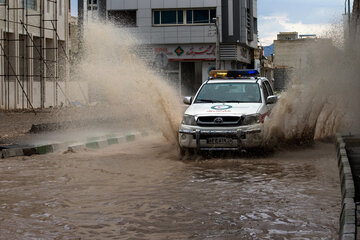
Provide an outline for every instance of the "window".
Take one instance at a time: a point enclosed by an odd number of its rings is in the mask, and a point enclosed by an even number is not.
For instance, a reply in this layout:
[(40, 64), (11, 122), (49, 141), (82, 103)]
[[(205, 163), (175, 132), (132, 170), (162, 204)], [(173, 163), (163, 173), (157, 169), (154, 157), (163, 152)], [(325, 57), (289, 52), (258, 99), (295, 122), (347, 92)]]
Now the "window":
[(187, 10), (186, 14), (187, 16), (187, 24), (192, 24), (193, 22), (193, 11), (191, 10)]
[(270, 96), (274, 95), (273, 91), (269, 83), (270, 82), (265, 81), (264, 83), (268, 91), (269, 95), (272, 95)]
[(230, 102), (261, 102), (261, 97), (258, 83), (212, 83), (210, 84), (205, 84), (201, 89), (196, 99), (195, 98), (195, 103), (199, 103)]
[(257, 35), (258, 33), (258, 23), (257, 18), (254, 18), (254, 31)]
[(183, 11), (177, 10), (157, 10), (153, 12), (153, 24), (156, 25), (162, 24), (166, 25), (183, 24), (184, 20), (183, 19), (183, 15), (184, 17)]
[(22, 0), (22, 6), (25, 8), (35, 10), (37, 9), (37, 0)]
[(269, 95), (269, 93), (265, 85), (263, 84), (262, 83), (262, 87), (264, 95), (264, 101), (266, 102), (267, 99)]
[(183, 11), (177, 11), (178, 15), (178, 24), (183, 24), (184, 20), (184, 17), (183, 19), (184, 15)]
[(210, 9), (210, 22), (215, 22), (215, 20), (214, 20), (216, 17), (216, 9)]
[(193, 23), (209, 23), (209, 10), (193, 10)]
[(154, 11), (154, 24), (160, 24), (160, 11)]
[(254, 40), (253, 39), (251, 25), (251, 13), (250, 8), (247, 8), (247, 12), (246, 10), (247, 16), (247, 39), (250, 41)]
[(120, 25), (124, 27), (136, 27), (137, 23), (136, 22), (136, 10), (128, 10), (124, 11), (120, 10), (110, 10), (112, 11), (108, 11), (108, 16), (109, 20), (116, 24)]
[(161, 24), (176, 24), (177, 22), (176, 11), (161, 11)]
[(213, 18), (216, 18), (216, 9), (189, 9), (185, 10), (153, 10), (153, 25), (172, 25), (193, 24), (208, 24), (213, 22)]
[(97, 4), (97, 0), (88, 0), (87, 9), (90, 11), (97, 11), (98, 7)]

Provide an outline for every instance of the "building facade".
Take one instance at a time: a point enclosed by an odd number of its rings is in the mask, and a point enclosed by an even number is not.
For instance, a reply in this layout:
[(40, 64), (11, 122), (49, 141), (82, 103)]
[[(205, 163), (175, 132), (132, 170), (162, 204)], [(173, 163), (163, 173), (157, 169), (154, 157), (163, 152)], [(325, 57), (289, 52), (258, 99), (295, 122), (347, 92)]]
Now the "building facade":
[(79, 18), (83, 20), (91, 16), (96, 12), (100, 17), (105, 17), (123, 27), (127, 27), (137, 39), (142, 39), (142, 54), (143, 58), (162, 68), (174, 84), (178, 86), (182, 95), (192, 95), (207, 78), (210, 70), (215, 69), (215, 65), (217, 53), (217, 36), (219, 41), (220, 68), (227, 69), (254, 68), (253, 52), (257, 47), (257, 0), (124, 0), (79, 0)]
[(67, 88), (66, 84), (67, 74), (68, 37), (69, 35), (68, 24), (68, 20), (70, 13), (70, 0), (0, 0), (0, 105), (0, 109), (10, 110), (15, 109), (36, 108), (55, 107), (66, 103), (67, 99)]
[(302, 70), (307, 68), (311, 64), (312, 64), (310, 56), (315, 50), (321, 47), (329, 46), (333, 45), (331, 39), (317, 38), (315, 34), (300, 35), (296, 32), (280, 32), (277, 36), (277, 40), (274, 40), (274, 84), (276, 90), (280, 90), (285, 89), (292, 76)]

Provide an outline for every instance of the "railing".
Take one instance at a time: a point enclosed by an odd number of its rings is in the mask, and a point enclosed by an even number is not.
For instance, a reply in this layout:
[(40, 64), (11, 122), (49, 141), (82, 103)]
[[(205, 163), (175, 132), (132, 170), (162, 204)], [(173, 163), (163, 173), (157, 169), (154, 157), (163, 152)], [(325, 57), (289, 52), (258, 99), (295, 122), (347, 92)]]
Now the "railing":
[(348, 156), (346, 149), (346, 144), (342, 136), (338, 135), (337, 138), (337, 145), (336, 143), (337, 151), (338, 164), (341, 187), (342, 202), (341, 205), (342, 206), (341, 211), (339, 222), (340, 226), (339, 237), (340, 240), (345, 240), (356, 239), (356, 213), (357, 205), (355, 202), (355, 188), (351, 166), (349, 161)]

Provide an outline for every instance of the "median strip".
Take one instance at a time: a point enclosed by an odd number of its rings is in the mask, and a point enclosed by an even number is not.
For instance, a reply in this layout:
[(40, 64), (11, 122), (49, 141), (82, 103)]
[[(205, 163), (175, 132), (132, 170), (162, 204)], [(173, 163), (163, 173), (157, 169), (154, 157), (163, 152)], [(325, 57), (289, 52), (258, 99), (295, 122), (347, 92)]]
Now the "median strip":
[[(124, 143), (127, 142), (132, 142), (142, 137), (146, 137), (152, 135), (148, 132), (143, 131), (143, 132), (134, 133), (125, 135), (119, 136), (112, 134), (100, 137), (91, 137), (86, 139), (88, 140), (84, 143), (68, 142), (42, 145), (34, 147), (14, 148), (3, 149), (1, 152), (1, 158), (7, 158), (19, 156), (29, 156), (35, 154), (46, 154), (60, 151), (65, 150), (73, 152), (83, 151), (87, 149), (99, 149), (107, 147), (111, 145)], [(154, 134), (158, 134), (157, 130)]]

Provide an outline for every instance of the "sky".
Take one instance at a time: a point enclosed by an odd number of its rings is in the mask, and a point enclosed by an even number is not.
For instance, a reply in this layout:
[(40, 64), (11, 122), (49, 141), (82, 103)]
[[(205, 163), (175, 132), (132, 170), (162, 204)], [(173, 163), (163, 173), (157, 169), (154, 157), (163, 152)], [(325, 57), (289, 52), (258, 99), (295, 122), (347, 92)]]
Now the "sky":
[[(342, 14), (344, 14), (345, 2), (344, 0), (258, 0), (258, 22), (259, 40), (261, 45), (266, 46), (271, 44), (275, 40), (278, 33), (281, 32), (295, 31), (301, 34), (316, 34), (319, 36), (324, 35), (328, 32), (334, 31), (334, 26), (338, 25), (342, 20)], [(352, 0), (351, 2), (351, 8), (352, 6)]]
[[(271, 44), (279, 32), (296, 31), (300, 34), (316, 34), (320, 36), (329, 30), (334, 24), (338, 24), (342, 19), (342, 14), (344, 13), (345, 1), (343, 0), (258, 0), (258, 20), (259, 40), (261, 45), (266, 46)], [(77, 0), (71, 0), (71, 11), (73, 16), (77, 16)]]

